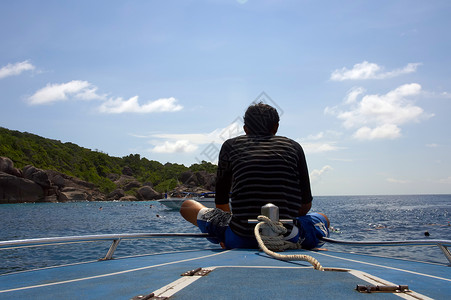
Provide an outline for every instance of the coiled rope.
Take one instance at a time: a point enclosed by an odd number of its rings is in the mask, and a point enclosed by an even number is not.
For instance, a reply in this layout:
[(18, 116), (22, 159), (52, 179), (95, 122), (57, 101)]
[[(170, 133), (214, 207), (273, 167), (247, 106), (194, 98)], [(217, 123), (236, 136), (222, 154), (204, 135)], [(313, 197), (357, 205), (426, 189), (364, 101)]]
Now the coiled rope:
[[(314, 269), (324, 271), (323, 267), (321, 265), (314, 257), (307, 255), (296, 254), (292, 255), (282, 255), (273, 251), (283, 251), (287, 249), (301, 249), (300, 243), (294, 243), (284, 240), (283, 234), (288, 230), (286, 229), (281, 222), (274, 222), (269, 218), (263, 215), (259, 215), (257, 219), (259, 222), (254, 229), (254, 233), (260, 248), (268, 255), (277, 259), (287, 261), (306, 261), (313, 265)], [(268, 236), (260, 234), (260, 228), (263, 226), (269, 226), (273, 232), (277, 233), (277, 236)]]

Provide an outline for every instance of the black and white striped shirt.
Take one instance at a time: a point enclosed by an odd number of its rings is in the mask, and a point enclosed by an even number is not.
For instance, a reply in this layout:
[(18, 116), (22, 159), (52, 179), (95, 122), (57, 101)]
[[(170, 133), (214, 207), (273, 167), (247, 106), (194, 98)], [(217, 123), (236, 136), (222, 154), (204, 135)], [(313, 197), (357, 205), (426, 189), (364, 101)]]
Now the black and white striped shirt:
[(270, 135), (264, 136), (243, 135), (226, 141), (222, 146), (219, 156), (215, 203), (220, 204), (228, 203), (230, 189), (231, 193), (232, 220), (230, 224), (231, 228), (236, 234), (247, 237), (254, 237), (253, 230), (255, 224), (248, 224), (247, 220), (256, 218), (260, 214), (262, 205), (271, 203), (279, 207), (279, 215), (281, 219), (292, 219), (298, 216), (301, 204), (311, 202), (312, 198), (307, 165), (302, 147), (296, 142), (286, 137)]

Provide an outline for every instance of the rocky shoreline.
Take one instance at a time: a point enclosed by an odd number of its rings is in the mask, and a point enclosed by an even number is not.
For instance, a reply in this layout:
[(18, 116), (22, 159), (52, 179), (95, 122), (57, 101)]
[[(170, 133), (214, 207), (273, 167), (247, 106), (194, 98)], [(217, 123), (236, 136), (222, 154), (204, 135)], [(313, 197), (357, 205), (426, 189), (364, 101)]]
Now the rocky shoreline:
[[(6, 157), (0, 157), (0, 203), (52, 202), (85, 201), (134, 201), (155, 200), (164, 198), (164, 194), (155, 191), (151, 182), (141, 183), (134, 177), (131, 169), (125, 166), (121, 174), (109, 174), (108, 178), (116, 185), (116, 189), (107, 194), (102, 193), (94, 184), (53, 170), (42, 170), (31, 165), (27, 165), (22, 169), (15, 168), (12, 160)], [(186, 191), (187, 192), (207, 192), (214, 188), (215, 175), (201, 171), (196, 173), (190, 172), (184, 172), (178, 179), (182, 184), (176, 188), (176, 192)]]

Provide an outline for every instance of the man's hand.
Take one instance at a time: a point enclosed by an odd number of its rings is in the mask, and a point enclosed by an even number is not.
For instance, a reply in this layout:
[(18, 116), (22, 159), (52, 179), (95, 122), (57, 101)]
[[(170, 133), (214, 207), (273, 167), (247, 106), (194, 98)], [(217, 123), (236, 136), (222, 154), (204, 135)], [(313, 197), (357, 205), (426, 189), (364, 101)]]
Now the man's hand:
[(231, 212), (229, 204), (215, 204), (216, 206), (216, 208), (218, 208), (226, 212)]
[[(220, 209), (227, 212), (230, 212), (230, 205), (228, 204), (215, 204), (216, 206), (216, 208)], [(224, 242), (220, 242), (220, 247), (221, 245), (222, 249), (226, 249)]]
[(311, 208), (312, 204), (311, 201), (310, 203), (302, 204), (300, 209), (299, 210), (299, 216), (303, 216), (307, 214)]

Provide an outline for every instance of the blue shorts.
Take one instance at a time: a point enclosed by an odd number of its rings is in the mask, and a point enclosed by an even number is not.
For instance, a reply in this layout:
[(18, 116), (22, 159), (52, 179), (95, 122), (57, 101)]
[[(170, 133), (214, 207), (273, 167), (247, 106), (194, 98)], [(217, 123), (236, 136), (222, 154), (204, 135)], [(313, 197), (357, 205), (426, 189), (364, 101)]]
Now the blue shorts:
[[(288, 240), (292, 242), (300, 242), (303, 249), (309, 249), (318, 248), (324, 245), (325, 242), (320, 239), (323, 237), (329, 237), (329, 233), (328, 224), (326, 218), (322, 215), (318, 213), (309, 213), (305, 216), (297, 217), (294, 221), (294, 226)], [(297, 233), (294, 231), (298, 231)]]
[[(207, 238), (211, 243), (224, 243), (226, 248), (230, 249), (235, 248), (258, 248), (258, 244), (255, 238), (247, 238), (239, 236), (232, 231), (228, 225), (231, 219), (231, 214), (216, 208), (204, 208), (199, 211), (197, 218), (197, 224), (201, 232), (210, 234), (213, 238)], [(321, 247), (324, 243), (320, 238), (329, 236), (329, 231), (327, 227), (327, 221), (323, 215), (316, 213), (310, 213), (306, 215), (299, 217), (294, 220), (294, 225), (292, 230), (286, 239), (294, 243), (301, 241), (302, 248), (307, 249), (311, 249)]]

